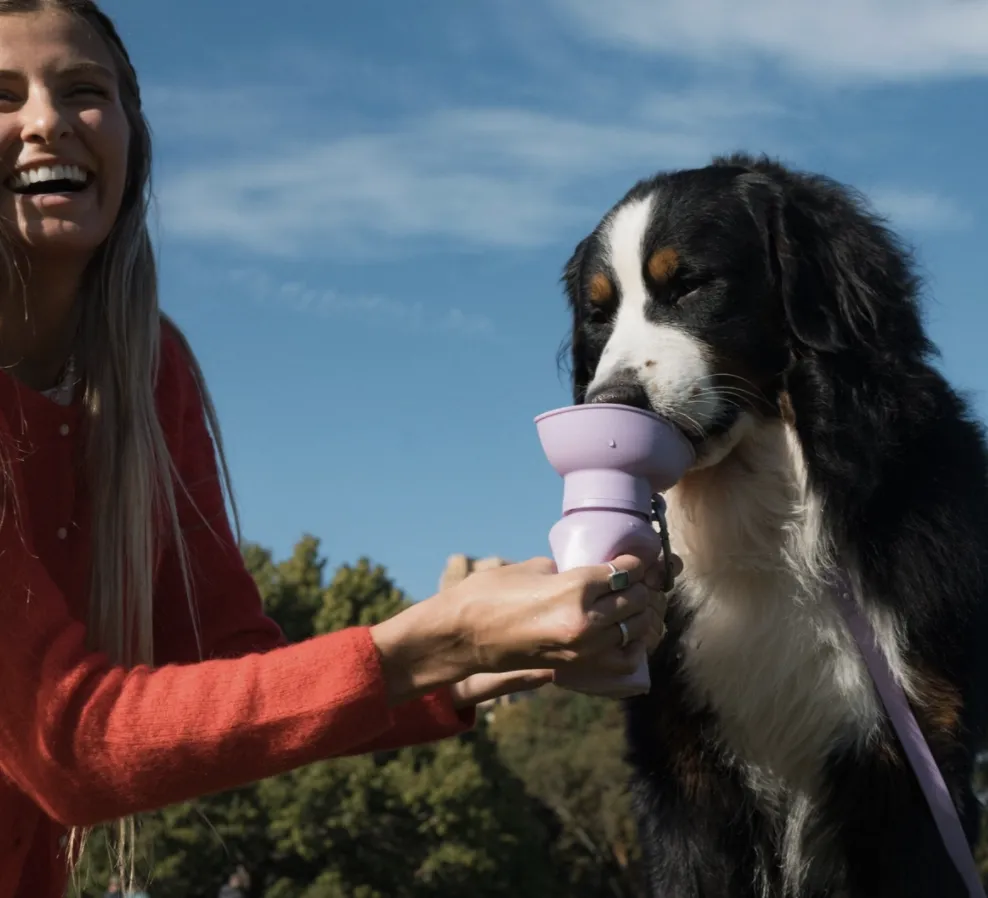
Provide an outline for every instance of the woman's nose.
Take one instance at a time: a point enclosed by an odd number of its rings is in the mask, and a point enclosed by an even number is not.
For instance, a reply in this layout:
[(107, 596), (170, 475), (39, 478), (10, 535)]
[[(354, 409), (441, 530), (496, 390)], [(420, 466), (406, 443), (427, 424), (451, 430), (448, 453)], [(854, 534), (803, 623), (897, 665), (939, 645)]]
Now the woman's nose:
[(22, 141), (27, 143), (52, 145), (71, 132), (71, 127), (59, 104), (47, 89), (37, 89), (31, 91), (22, 109)]

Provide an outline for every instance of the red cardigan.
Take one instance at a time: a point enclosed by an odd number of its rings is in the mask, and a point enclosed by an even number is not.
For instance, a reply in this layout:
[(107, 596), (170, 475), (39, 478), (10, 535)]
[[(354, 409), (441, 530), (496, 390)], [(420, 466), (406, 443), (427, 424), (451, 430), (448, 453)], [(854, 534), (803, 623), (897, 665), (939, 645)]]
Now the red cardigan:
[(321, 759), (431, 741), (456, 734), (474, 725), (474, 711), (456, 713), (446, 690), (396, 708), (389, 707), (378, 657), (367, 627), (356, 627), (291, 645), (263, 611), (258, 589), (245, 567), (229, 525), (220, 488), (214, 450), (191, 371), (175, 337), (164, 328), (157, 405), (170, 450), (193, 500), (214, 528), (208, 529), (186, 500), (179, 506), (189, 553), (205, 661), (200, 662), (176, 553), (166, 550), (157, 573), (154, 617), (155, 668), (122, 669), (85, 647), (90, 545), (90, 498), (81, 472), (80, 407), (62, 407), (0, 372), (0, 450), (7, 456), (20, 506), (19, 525), (9, 493), (0, 526), (0, 576), (3, 624), (0, 634), (0, 898), (61, 898), (66, 881), (64, 841), (69, 826), (93, 824), (247, 784)]

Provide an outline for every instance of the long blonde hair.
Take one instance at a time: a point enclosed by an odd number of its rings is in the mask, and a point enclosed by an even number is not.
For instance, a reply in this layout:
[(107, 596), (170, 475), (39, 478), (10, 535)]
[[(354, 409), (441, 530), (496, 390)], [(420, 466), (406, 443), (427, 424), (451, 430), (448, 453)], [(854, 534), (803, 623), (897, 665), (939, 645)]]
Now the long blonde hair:
[[(197, 618), (176, 504), (176, 490), (181, 488), (156, 411), (155, 393), (162, 322), (173, 329), (190, 363), (217, 450), (224, 487), (239, 538), (239, 525), (217, 418), (200, 369), (181, 332), (159, 310), (156, 262), (147, 223), (151, 192), (151, 131), (144, 115), (137, 75), (113, 23), (92, 0), (0, 0), (0, 14), (35, 12), (50, 9), (77, 15), (101, 36), (116, 62), (121, 100), (130, 128), (128, 167), (121, 208), (113, 228), (88, 267), (81, 286), (79, 331), (75, 353), (83, 383), (87, 441), (87, 469), (92, 495), (92, 554), (88, 633), (91, 648), (105, 652), (113, 663), (129, 667), (154, 664), (152, 621), (155, 568), (165, 539), (175, 540), (193, 623)], [(119, 821), (115, 843), (116, 867), (128, 881), (133, 877), (134, 820)], [(24, 283), (23, 261), (11, 246), (0, 244), (6, 286)], [(69, 842), (69, 859), (84, 851), (87, 831), (73, 828)]]

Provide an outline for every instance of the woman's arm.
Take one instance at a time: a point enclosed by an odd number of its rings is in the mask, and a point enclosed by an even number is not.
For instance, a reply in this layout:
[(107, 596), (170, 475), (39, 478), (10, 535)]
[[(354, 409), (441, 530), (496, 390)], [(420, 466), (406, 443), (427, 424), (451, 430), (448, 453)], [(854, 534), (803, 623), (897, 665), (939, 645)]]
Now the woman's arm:
[(75, 620), (45, 570), (5, 525), (0, 532), (0, 569), (6, 623), (0, 637), (0, 771), (51, 816), (65, 825), (88, 825), (239, 786), (324, 758), (352, 751), (389, 731), (395, 720), (375, 646), (367, 628), (355, 628), (236, 659), (211, 660), (198, 664), (124, 670), (85, 648), (85, 628)]

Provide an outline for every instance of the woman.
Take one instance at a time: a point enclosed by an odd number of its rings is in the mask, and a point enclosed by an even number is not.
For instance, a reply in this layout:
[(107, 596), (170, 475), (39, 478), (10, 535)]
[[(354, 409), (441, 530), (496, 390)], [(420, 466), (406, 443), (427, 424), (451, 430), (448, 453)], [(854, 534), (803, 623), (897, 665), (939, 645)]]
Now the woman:
[(556, 667), (584, 664), (603, 674), (629, 671), (642, 647), (653, 650), (662, 633), (660, 571), (631, 556), (606, 566), (557, 574), (545, 558), (484, 572), (374, 627), (357, 627), (290, 646), (266, 615), (227, 518), (219, 469), (227, 480), (215, 418), (197, 363), (179, 331), (158, 312), (154, 259), (145, 223), (151, 145), (134, 72), (114, 28), (89, 0), (0, 0), (0, 279), (0, 469), (3, 475), (0, 562), (4, 623), (0, 648), (0, 897), (58, 898), (66, 886), (67, 857), (78, 858), (79, 834), (90, 826), (251, 782), (325, 758), (441, 739), (472, 726), (477, 701), (547, 682)]

